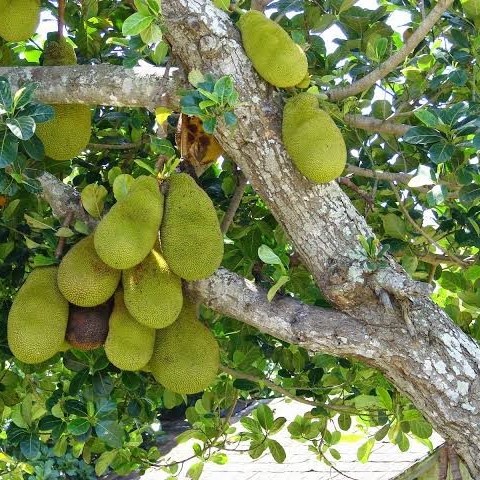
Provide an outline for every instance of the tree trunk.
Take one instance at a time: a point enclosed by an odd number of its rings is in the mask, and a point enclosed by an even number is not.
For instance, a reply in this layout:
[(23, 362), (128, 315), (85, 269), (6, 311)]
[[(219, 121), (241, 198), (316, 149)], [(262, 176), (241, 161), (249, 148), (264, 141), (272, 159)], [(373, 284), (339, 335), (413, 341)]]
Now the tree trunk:
[[(237, 277), (220, 270), (213, 278), (192, 284), (191, 289), (202, 297), (205, 303), (218, 311), (249, 323), (271, 334), (313, 350), (357, 358), (383, 371), (396, 387), (410, 397), (438, 432), (452, 443), (469, 468), (473, 478), (480, 478), (480, 379), (480, 347), (460, 330), (429, 298), (430, 285), (414, 282), (391, 258), (387, 268), (370, 273), (362, 259), (358, 236), (374, 236), (365, 221), (335, 183), (316, 187), (297, 172), (285, 152), (280, 137), (281, 97), (259, 79), (243, 52), (237, 31), (226, 14), (214, 8), (209, 0), (171, 0), (163, 4), (163, 12), (174, 54), (188, 70), (196, 68), (216, 76), (231, 75), (240, 94), (241, 105), (235, 110), (240, 122), (233, 131), (220, 124), (216, 135), (227, 153), (239, 166), (289, 235), (296, 250), (316, 280), (324, 295), (338, 311), (329, 314), (323, 310), (299, 305), (295, 308), (284, 299), (269, 304), (259, 292), (251, 299), (252, 287)], [(128, 82), (119, 80), (102, 86), (102, 67), (81, 67), (100, 73), (91, 78), (91, 84), (99, 85), (98, 89), (74, 85), (80, 92), (78, 99), (86, 103), (122, 104), (122, 95), (133, 95), (131, 105), (172, 104), (171, 82), (163, 82), (158, 70), (150, 69), (145, 77), (140, 70), (128, 72)], [(57, 78), (62, 91), (75, 70), (55, 67), (55, 78), (41, 90), (40, 98), (53, 97)], [(19, 69), (0, 69), (0, 75), (18, 76)], [(70, 100), (75, 102), (76, 92), (69, 92)], [(103, 72), (107, 79), (111, 73), (106, 67)], [(141, 85), (151, 86), (142, 92)], [(154, 90), (162, 85), (166, 90)]]

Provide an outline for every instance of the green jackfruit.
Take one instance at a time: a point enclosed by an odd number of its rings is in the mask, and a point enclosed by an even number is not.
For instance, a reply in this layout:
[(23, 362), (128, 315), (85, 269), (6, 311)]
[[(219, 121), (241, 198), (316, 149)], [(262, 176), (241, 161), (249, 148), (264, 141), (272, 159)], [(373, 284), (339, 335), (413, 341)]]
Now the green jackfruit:
[[(54, 110), (54, 117), (49, 121), (37, 124), (36, 133), (44, 145), (46, 155), (52, 159), (61, 161), (70, 159), (79, 155), (87, 146), (90, 140), (91, 132), (91, 112), (89, 106), (80, 104), (56, 104), (52, 106)], [(61, 39), (46, 42), (43, 59), (43, 66), (67, 66), (76, 64), (76, 56), (73, 47), (62, 37)]]
[(120, 281), (121, 271), (112, 268), (107, 265), (101, 260), (96, 251), (94, 245), (94, 237), (91, 235), (84, 238), (74, 245), (61, 261), (58, 271), (58, 286), (62, 294), (69, 302), (75, 305), (85, 307), (92, 307), (106, 302), (114, 293)]
[(130, 314), (125, 306), (122, 291), (118, 290), (115, 294), (114, 301), (114, 308), (110, 317), (109, 324), (109, 332), (104, 346), (106, 355), (110, 362), (118, 368), (124, 370), (134, 371), (139, 370), (145, 366), (152, 356), (155, 340), (155, 330), (147, 327), (137, 322)]
[(242, 35), (242, 40), (245, 51), (259, 75), (269, 83), (280, 88), (292, 87), (302, 82), (308, 74), (308, 63), (305, 53), (277, 23), (269, 19), (262, 12), (251, 10), (241, 16), (237, 24)]
[(180, 278), (172, 272), (163, 257), (153, 249), (148, 256), (139, 264), (132, 268), (122, 272), (122, 282), (124, 290), (124, 302), (131, 315), (140, 323), (149, 327), (157, 329), (166, 327), (175, 321), (181, 310), (183, 302), (182, 286)]
[(107, 302), (93, 307), (81, 307), (70, 304), (69, 316), (66, 335), (66, 340), (71, 347), (82, 350), (91, 350), (99, 347), (104, 344), (108, 333), (109, 319), (113, 305), (112, 301)]
[(40, 18), (40, 2), (37, 0), (0, 0), (0, 36), (7, 41), (24, 41), (29, 39), (35, 32), (38, 26)]
[(44, 362), (60, 351), (63, 345), (66, 332), (69, 310), (68, 302), (62, 295), (57, 286), (57, 267), (42, 267), (32, 271), (23, 285), (16, 295), (9, 313), (7, 327), (8, 344), (14, 356), (24, 363), (32, 364)]
[(478, 20), (480, 17), (480, 0), (462, 0), (461, 2), (462, 8), (466, 16), (467, 17), (471, 19)]
[(172, 175), (169, 182), (169, 189), (166, 199), (164, 216), (161, 228), (161, 245), (164, 258), (172, 271), (182, 278), (190, 281), (209, 277), (220, 265), (223, 255), (223, 237), (213, 204), (208, 196), (189, 175), (183, 173)]
[(37, 124), (36, 129), (36, 133), (44, 145), (46, 155), (55, 160), (68, 160), (79, 155), (86, 147), (90, 140), (91, 128), (91, 114), (90, 109), (87, 105), (73, 104), (56, 104), (52, 106), (54, 110), (54, 117), (50, 120), (46, 122)]
[(129, 269), (142, 262), (152, 249), (158, 238), (158, 232), (163, 212), (164, 197), (160, 191), (156, 178), (143, 176), (135, 179), (125, 197), (115, 204), (99, 223), (94, 235), (94, 245), (99, 256), (106, 264), (118, 269)]
[(43, 56), (43, 66), (62, 66), (75, 65), (77, 62), (77, 58), (73, 47), (64, 37), (58, 38), (54, 40), (49, 40), (45, 43)]
[(176, 322), (166, 328), (157, 330), (154, 351), (148, 366), (157, 381), (169, 390), (181, 394), (192, 394), (204, 390), (215, 380), (219, 365), (219, 347), (211, 331), (207, 328), (197, 319), (196, 306), (189, 301), (184, 301), (184, 306)]
[(345, 167), (347, 155), (346, 146), (342, 134), (328, 114), (319, 108), (318, 101), (314, 95), (307, 93), (301, 93), (287, 101), (283, 114), (282, 134), (284, 145), (294, 164), (304, 176), (317, 183), (327, 183), (340, 176)]

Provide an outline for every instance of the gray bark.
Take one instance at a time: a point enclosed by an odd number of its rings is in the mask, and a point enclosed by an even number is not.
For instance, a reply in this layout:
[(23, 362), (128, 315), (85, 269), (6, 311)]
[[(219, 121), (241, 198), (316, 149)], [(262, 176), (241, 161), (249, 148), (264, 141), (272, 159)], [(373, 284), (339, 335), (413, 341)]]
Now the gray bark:
[[(192, 288), (201, 295), (205, 303), (228, 315), (234, 316), (276, 336), (298, 343), (311, 350), (320, 350), (344, 356), (352, 356), (380, 369), (402, 391), (407, 394), (440, 434), (453, 443), (475, 478), (480, 478), (480, 467), (477, 461), (480, 456), (480, 350), (478, 345), (458, 328), (429, 298), (429, 286), (413, 282), (402, 269), (391, 260), (388, 268), (370, 274), (359, 255), (358, 235), (373, 236), (369, 228), (336, 183), (320, 186), (312, 185), (294, 169), (283, 148), (280, 137), (281, 97), (270, 91), (255, 73), (243, 53), (238, 34), (227, 15), (215, 9), (208, 0), (171, 0), (162, 6), (174, 54), (188, 70), (195, 68), (216, 75), (232, 75), (242, 103), (236, 110), (240, 125), (233, 131), (220, 125), (217, 136), (228, 155), (237, 163), (287, 232), (294, 246), (326, 297), (339, 312), (327, 312), (296, 305), (300, 313), (289, 315), (284, 298), (268, 304), (261, 293), (252, 293), (250, 285), (235, 277), (224, 278), (225, 272), (221, 271), (211, 279), (196, 283)], [(122, 89), (134, 96), (132, 103), (140, 104), (140, 94), (119, 80), (115, 94), (100, 97), (102, 79), (95, 80), (99, 89), (88, 97), (85, 87), (71, 84), (70, 99), (78, 87), (84, 92), (79, 100), (86, 103), (117, 104)], [(144, 105), (154, 105), (161, 92), (145, 91), (149, 99)], [(158, 87), (158, 75), (149, 79), (141, 78), (135, 84), (138, 90), (139, 82), (151, 82)], [(63, 82), (62, 71), (58, 69), (59, 82)], [(52, 97), (54, 87), (45, 87)]]

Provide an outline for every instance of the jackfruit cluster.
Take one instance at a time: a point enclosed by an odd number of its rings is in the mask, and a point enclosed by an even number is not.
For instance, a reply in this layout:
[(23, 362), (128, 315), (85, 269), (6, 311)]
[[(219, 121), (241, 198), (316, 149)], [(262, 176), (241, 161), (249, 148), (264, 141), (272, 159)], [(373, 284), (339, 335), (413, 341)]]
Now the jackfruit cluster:
[(7, 41), (24, 41), (29, 39), (35, 32), (38, 26), (40, 18), (40, 0), (0, 0), (0, 37)]
[(241, 16), (237, 24), (241, 33), (244, 50), (251, 61), (255, 69), (264, 80), (273, 85), (280, 88), (294, 87), (299, 84), (305, 85), (308, 74), (308, 63), (305, 53), (279, 25), (257, 10), (250, 10)]
[[(53, 118), (46, 122), (38, 124), (36, 128), (36, 133), (44, 145), (45, 154), (52, 159), (61, 161), (70, 159), (80, 154), (86, 147), (90, 139), (91, 129), (91, 114), (89, 106), (78, 104), (53, 104), (54, 114)], [(55, 40), (47, 41), (44, 48), (43, 61), (43, 66), (62, 66), (75, 65), (77, 61), (74, 48), (62, 37)]]
[(101, 220), (94, 233), (77, 242), (63, 258), (59, 266), (34, 270), (17, 294), (8, 318), (8, 336), (10, 348), (16, 357), (27, 363), (39, 363), (47, 360), (57, 353), (72, 348), (87, 350), (104, 346), (107, 358), (117, 369), (133, 371), (151, 371), (156, 379), (169, 389), (178, 393), (194, 393), (206, 388), (215, 377), (218, 369), (218, 346), (212, 333), (198, 321), (195, 305), (183, 297), (181, 279), (199, 279), (211, 275), (220, 264), (223, 253), (223, 240), (213, 204), (203, 190), (187, 174), (173, 174), (168, 181), (166, 201), (155, 178), (142, 176), (133, 181), (127, 193)]
[(315, 183), (327, 183), (340, 176), (345, 167), (347, 155), (346, 146), (342, 134), (328, 113), (320, 109), (316, 96), (308, 93), (301, 93), (288, 100), (284, 108), (282, 126), (282, 137), (284, 145), (294, 164), (303, 175)]

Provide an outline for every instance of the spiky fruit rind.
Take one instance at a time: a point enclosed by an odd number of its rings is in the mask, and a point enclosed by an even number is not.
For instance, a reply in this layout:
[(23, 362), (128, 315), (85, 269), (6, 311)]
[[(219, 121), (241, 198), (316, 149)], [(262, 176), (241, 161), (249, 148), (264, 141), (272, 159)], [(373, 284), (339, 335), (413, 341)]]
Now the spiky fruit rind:
[(347, 155), (346, 146), (340, 131), (328, 114), (319, 108), (317, 99), (314, 95), (307, 93), (301, 93), (287, 101), (283, 113), (282, 136), (285, 147), (293, 162), (298, 169), (304, 176), (317, 183), (327, 183), (340, 176), (345, 167)]
[(223, 239), (215, 209), (209, 197), (196, 183), (189, 175), (183, 173), (170, 176), (169, 187), (166, 199), (164, 216), (161, 228), (161, 245), (164, 258), (172, 271), (182, 278), (190, 281), (209, 277), (220, 265), (223, 255)]
[(157, 329), (166, 327), (174, 322), (180, 313), (183, 303), (182, 287), (180, 278), (172, 272), (164, 259), (158, 251), (152, 250), (148, 256), (139, 264), (132, 268), (122, 272), (122, 281), (124, 292), (124, 302), (131, 315), (140, 323), (149, 327)]
[(270, 84), (280, 88), (292, 87), (302, 82), (307, 75), (308, 65), (305, 53), (277, 23), (269, 19), (262, 12), (251, 10), (241, 16), (237, 24), (242, 35), (242, 42), (246, 53), (259, 75)]
[(176, 322), (167, 328), (157, 330), (154, 351), (148, 366), (157, 381), (169, 390), (181, 394), (191, 394), (199, 392), (205, 389), (215, 380), (219, 365), (219, 347), (212, 333), (197, 318), (195, 305), (188, 301), (184, 301), (184, 306)]
[(63, 346), (67, 326), (69, 305), (67, 301), (62, 295), (57, 286), (57, 267), (44, 267), (33, 270), (29, 275), (26, 281), (16, 295), (9, 313), (7, 328), (8, 344), (14, 356), (24, 363), (32, 364), (44, 362), (60, 351)]
[(102, 261), (95, 250), (93, 234), (84, 238), (74, 245), (63, 258), (58, 269), (58, 287), (65, 298), (71, 303), (78, 306), (87, 307), (92, 307), (106, 302), (114, 293), (120, 281), (121, 275), (121, 271), (110, 267)]
[(61, 39), (46, 41), (44, 48), (44, 53), (43, 66), (62, 66), (75, 65), (77, 62), (77, 58), (73, 46), (63, 37), (59, 38)]
[(86, 351), (97, 348), (104, 344), (106, 338), (108, 333), (109, 318), (112, 310), (112, 302), (110, 301), (94, 307), (82, 307), (70, 305), (68, 322), (66, 336), (66, 341), (74, 348)]
[(478, 20), (480, 16), (480, 0), (462, 0), (461, 5), (462, 3), (462, 8), (466, 16), (471, 19)]
[(129, 313), (124, 303), (122, 290), (115, 292), (114, 307), (109, 322), (109, 332), (104, 346), (106, 355), (110, 362), (118, 368), (123, 370), (136, 371), (144, 367), (149, 361), (152, 355), (155, 341), (155, 330), (145, 326), (136, 321)]
[(136, 178), (126, 196), (116, 203), (102, 219), (96, 229), (94, 236), (94, 245), (99, 256), (107, 265), (117, 269), (129, 269), (142, 262), (152, 249), (158, 238), (158, 232), (163, 212), (164, 197), (160, 191), (156, 178), (143, 176)]
[(37, 0), (0, 0), (0, 36), (7, 41), (24, 41), (29, 39), (35, 32), (38, 26), (40, 17), (40, 2)]
[(36, 133), (44, 145), (46, 155), (55, 160), (68, 160), (79, 155), (86, 147), (90, 139), (91, 129), (91, 112), (89, 107), (85, 105), (75, 104), (57, 104), (52, 106), (54, 110), (54, 117), (46, 122), (37, 124)]

